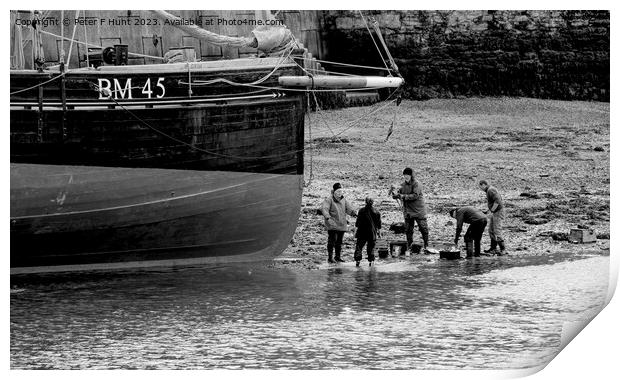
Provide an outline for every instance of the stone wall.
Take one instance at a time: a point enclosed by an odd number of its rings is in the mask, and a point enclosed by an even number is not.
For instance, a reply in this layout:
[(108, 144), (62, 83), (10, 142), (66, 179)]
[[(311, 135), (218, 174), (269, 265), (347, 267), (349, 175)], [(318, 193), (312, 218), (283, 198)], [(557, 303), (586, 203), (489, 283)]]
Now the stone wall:
[[(575, 99), (609, 101), (610, 23), (609, 11), (408, 11), (363, 11), (364, 15), (374, 17), (378, 23), (388, 46), (406, 82), (405, 94), (408, 98), (417, 99), (463, 96), (517, 96), (571, 100)], [(327, 49), (322, 58), (334, 61), (376, 66), (384, 66), (358, 11), (322, 11), (323, 37), (327, 43)]]

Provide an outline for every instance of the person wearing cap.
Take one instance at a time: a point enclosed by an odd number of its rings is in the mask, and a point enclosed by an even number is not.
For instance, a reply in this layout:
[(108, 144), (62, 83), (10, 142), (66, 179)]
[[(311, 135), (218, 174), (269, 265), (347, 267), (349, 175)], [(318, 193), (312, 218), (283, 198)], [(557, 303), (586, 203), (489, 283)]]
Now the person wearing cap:
[(392, 195), (393, 199), (398, 199), (402, 201), (402, 205), (405, 225), (405, 232), (407, 240), (407, 246), (410, 250), (413, 240), (413, 231), (416, 222), (423, 239), (425, 251), (428, 247), (428, 229), (426, 208), (421, 186), (419, 182), (414, 178), (412, 169), (408, 167), (403, 170), (403, 177), (404, 181), (400, 186), (397, 192)]
[(374, 201), (371, 197), (365, 197), (365, 207), (358, 210), (356, 222), (356, 247), (354, 257), (357, 267), (362, 258), (362, 251), (365, 244), (367, 248), (367, 257), (370, 266), (375, 259), (374, 254), (374, 250), (377, 238), (380, 234), (381, 224), (381, 217), (379, 212), (373, 207)]
[[(489, 233), (491, 241), (491, 245), (489, 249), (484, 251), (486, 253), (495, 254), (500, 256), (506, 254), (505, 249), (505, 245), (502, 234), (502, 224), (504, 217), (504, 212), (503, 201), (498, 191), (495, 187), (489, 185), (488, 181), (484, 180), (479, 181), (479, 186), (482, 191), (486, 193), (488, 209), (487, 213), (489, 221)], [(499, 245), (499, 250), (496, 249)]]
[(464, 207), (453, 209), (449, 212), (450, 216), (456, 219), (456, 232), (454, 241), (454, 245), (457, 246), (464, 223), (470, 224), (465, 234), (464, 239), (467, 251), (467, 257), (475, 256), (476, 257), (480, 256), (481, 250), (481, 239), (487, 224), (487, 219), (484, 213), (473, 207), (468, 206)]
[[(322, 214), (325, 220), (325, 226), (328, 232), (328, 239), (327, 246), (329, 263), (340, 262), (344, 262), (341, 256), (342, 242), (344, 234), (347, 230), (347, 222), (346, 215), (356, 216), (357, 214), (350, 203), (344, 197), (342, 187), (340, 183), (335, 183), (330, 196), (323, 201), (321, 209)], [(335, 249), (335, 259), (333, 255)]]

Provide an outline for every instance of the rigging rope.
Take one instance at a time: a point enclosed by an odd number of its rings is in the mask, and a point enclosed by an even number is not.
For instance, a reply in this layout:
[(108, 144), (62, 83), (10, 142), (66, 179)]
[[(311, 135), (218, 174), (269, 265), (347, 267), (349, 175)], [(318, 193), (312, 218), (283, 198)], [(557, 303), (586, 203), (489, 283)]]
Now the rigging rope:
[[(67, 41), (71, 41), (82, 45), (94, 47), (99, 49), (103, 49), (103, 47), (101, 46), (77, 40), (74, 40), (70, 38), (57, 35), (53, 33), (41, 30), (41, 33), (56, 37), (56, 38), (60, 38)], [(130, 55), (143, 58), (147, 58), (161, 60), (165, 60), (165, 58), (157, 56), (154, 56), (137, 53), (131, 52), (129, 52)]]
[(395, 102), (398, 99), (394, 99), (388, 102), (388, 100), (400, 89), (396, 89), (382, 102), (386, 102), (384, 105), (376, 109), (349, 123), (349, 125), (339, 132), (334, 135), (338, 136), (350, 129), (358, 122), (364, 118), (373, 114)]
[[(281, 154), (258, 156), (240, 156), (224, 154), (213, 151), (202, 149), (184, 141), (174, 137), (154, 127), (118, 102), (113, 98), (111, 97), (107, 99), (110, 100), (133, 117), (138, 121), (148, 128), (161, 135), (169, 139), (196, 151), (219, 157), (241, 160), (256, 160), (281, 157), (296, 154), (305, 150), (307, 148), (292, 151)], [(106, 95), (94, 82), (90, 82), (94, 87), (96, 92)]]
[[(285, 153), (279, 154), (259, 156), (240, 156), (224, 154), (213, 151), (202, 149), (184, 141), (174, 137), (154, 127), (117, 101), (111, 97), (107, 99), (110, 100), (137, 120), (148, 128), (165, 137), (199, 152), (219, 157), (241, 160), (256, 160), (288, 156), (303, 152), (308, 149), (312, 149), (319, 144), (313, 143), (312, 142), (302, 149), (293, 150)], [(338, 136), (351, 128), (358, 122), (366, 117), (371, 115), (388, 106), (397, 100), (395, 99), (377, 108), (354, 120), (348, 124), (349, 125), (334, 136)], [(96, 92), (106, 95), (94, 82), (90, 82), (93, 86)], [(395, 94), (397, 90), (394, 90), (384, 102), (386, 102)]]
[(67, 74), (67, 72), (64, 72), (55, 77), (52, 78), (46, 81), (33, 86), (15, 91), (10, 93), (10, 95), (19, 94), (17, 93), (25, 92), (30, 90), (35, 89), (46, 84), (58, 79), (63, 76)]
[(343, 63), (332, 61), (322, 60), (314, 58), (300, 58), (298, 59), (307, 60), (314, 60), (318, 62), (325, 63), (333, 64), (335, 65), (351, 67), (364, 68), (372, 69), (376, 70), (391, 71), (389, 68), (385, 68), (379, 67), (360, 65)]
[(224, 78), (218, 78), (211, 80), (206, 81), (188, 82), (179, 82), (179, 83), (191, 85), (208, 85), (221, 82), (226, 83), (233, 85), (246, 85), (244, 86), (258, 85), (264, 82), (272, 76), (282, 65), (290, 56), (294, 48), (289, 48), (286, 57), (283, 56), (276, 64), (272, 70), (268, 74), (257, 80), (249, 83), (240, 83), (231, 81)]
[[(310, 90), (306, 89), (300, 89), (292, 88), (277, 86), (267, 86), (247, 84), (235, 82), (228, 80), (224, 78), (219, 78), (215, 81), (225, 83), (235, 86), (241, 86), (257, 88), (265, 89), (278, 90), (290, 92), (306, 92)], [(311, 91), (322, 92), (341, 92), (345, 89), (314, 89)], [(358, 88), (347, 88), (346, 91), (367, 91), (370, 89), (367, 87), (362, 87)], [(191, 83), (194, 86), (200, 86), (209, 85), (213, 83), (204, 83), (201, 81), (195, 81)], [(179, 81), (178, 83), (188, 85), (188, 83), (183, 81)]]
[(361, 10), (358, 10), (359, 13), (363, 20), (365, 25), (376, 48), (382, 60), (382, 61), (388, 70), (389, 72), (389, 67), (388, 67), (386, 62), (373, 36), (367, 23), (365, 18), (362, 13)]
[[(312, 124), (310, 114), (310, 106), (309, 95), (305, 98), (307, 98), (307, 108), (308, 124), (309, 138), (309, 142), (308, 146), (312, 145)], [(310, 186), (312, 182), (314, 176), (313, 175), (313, 149), (312, 147), (309, 149), (310, 161), (310, 173), (308, 183), (307, 181), (306, 186)]]
[[(64, 23), (63, 21), (61, 24), (61, 39), (62, 37), (61, 44), (61, 48), (59, 60), (60, 64), (64, 64), (65, 51), (64, 50)], [(61, 19), (64, 21), (64, 10), (61, 10)]]
[[(77, 28), (77, 22), (74, 26), (72, 34), (71, 41), (68, 54), (67, 63), (66, 65), (67, 69), (70, 67), (71, 56), (73, 44), (74, 43), (75, 35)], [(75, 18), (73, 19), (78, 20), (79, 16), (79, 10), (76, 10)], [(79, 61), (79, 56), (78, 59)]]
[(402, 77), (399, 72), (398, 67), (395, 62), (395, 61), (390, 52), (382, 36), (380, 29), (376, 20), (373, 23), (373, 29), (374, 27), (376, 34), (377, 32), (377, 37), (381, 43), (388, 57), (391, 66), (394, 71), (398, 76), (402, 78)]
[[(314, 91), (312, 91), (312, 95), (313, 95), (316, 106), (317, 109), (317, 114), (319, 113), (318, 111), (321, 111), (321, 109), (319, 105), (318, 100)], [(332, 134), (332, 138), (337, 138), (337, 137), (332, 129), (329, 125), (325, 120), (326, 119), (322, 119), (322, 120), (325, 125), (330, 131)]]
[[(84, 25), (84, 38), (87, 43), (88, 40), (87, 34), (86, 19), (86, 12), (84, 9), (83, 13)], [(87, 67), (90, 67), (90, 64), (88, 51), (88, 47), (86, 47), (86, 59)], [(79, 58), (78, 61), (79, 63)]]

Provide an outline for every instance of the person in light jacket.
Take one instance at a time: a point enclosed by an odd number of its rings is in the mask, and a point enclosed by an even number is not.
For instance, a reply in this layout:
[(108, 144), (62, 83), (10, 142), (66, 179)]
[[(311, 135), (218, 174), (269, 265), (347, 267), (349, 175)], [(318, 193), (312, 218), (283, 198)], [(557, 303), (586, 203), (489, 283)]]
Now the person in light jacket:
[[(357, 215), (352, 206), (344, 197), (342, 187), (340, 183), (335, 183), (330, 197), (326, 198), (322, 204), (321, 210), (325, 220), (325, 226), (328, 232), (328, 240), (327, 247), (329, 263), (340, 262), (345, 262), (341, 257), (342, 246), (342, 242), (344, 234), (347, 230), (347, 222), (346, 215), (356, 216)], [(333, 255), (335, 248), (335, 258)]]

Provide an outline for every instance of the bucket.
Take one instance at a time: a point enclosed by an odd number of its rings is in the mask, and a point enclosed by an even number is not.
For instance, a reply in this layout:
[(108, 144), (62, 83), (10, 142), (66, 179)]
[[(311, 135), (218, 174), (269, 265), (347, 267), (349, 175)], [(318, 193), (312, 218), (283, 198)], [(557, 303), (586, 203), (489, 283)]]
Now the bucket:
[(441, 250), (440, 253), (440, 257), (441, 259), (452, 260), (460, 259), (461, 258), (460, 254), (460, 250)]
[(423, 246), (419, 244), (412, 244), (411, 247), (411, 252), (414, 254), (419, 254), (421, 251), (423, 247)]

